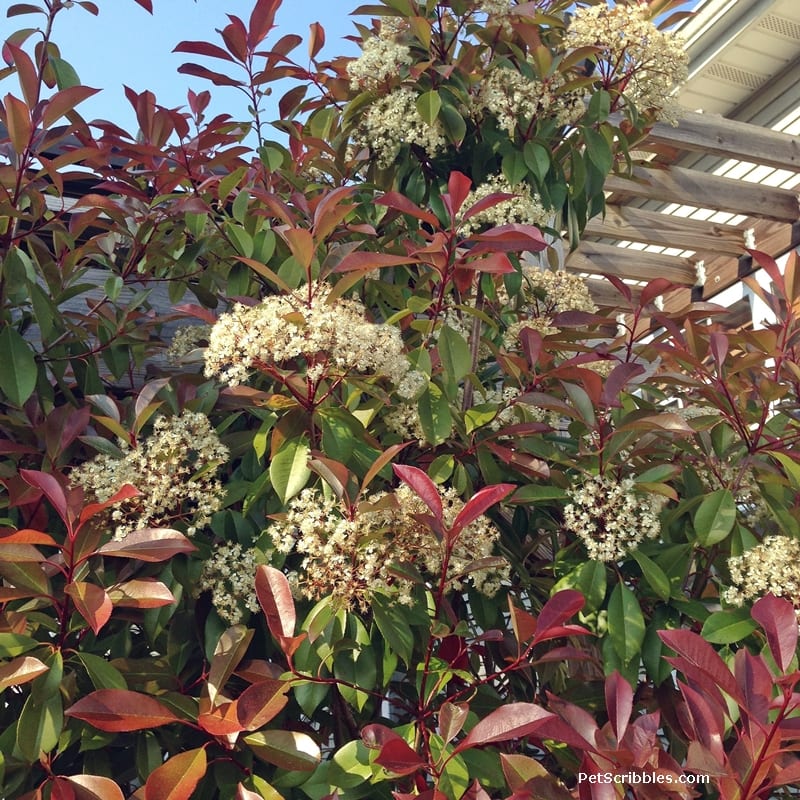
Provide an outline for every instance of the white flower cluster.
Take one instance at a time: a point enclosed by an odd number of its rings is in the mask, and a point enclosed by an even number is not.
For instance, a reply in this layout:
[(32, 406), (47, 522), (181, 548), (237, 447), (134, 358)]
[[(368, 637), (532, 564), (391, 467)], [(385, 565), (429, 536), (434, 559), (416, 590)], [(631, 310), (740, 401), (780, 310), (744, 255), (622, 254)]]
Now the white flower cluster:
[(235, 625), (243, 621), (249, 613), (259, 612), (259, 605), (255, 590), (255, 573), (260, 562), (257, 551), (252, 548), (246, 549), (237, 543), (227, 543), (217, 546), (212, 556), (204, 562), (202, 571), (197, 587), (197, 593), (210, 590), (212, 603), (220, 617), (231, 625)]
[(468, 235), (484, 225), (498, 226), (513, 223), (533, 225), (545, 227), (550, 223), (552, 214), (544, 208), (539, 198), (525, 182), (512, 186), (503, 175), (494, 175), (470, 192), (465, 200), (463, 207), (465, 211), (484, 198), (497, 193), (516, 195), (479, 212), (462, 223), (461, 229), (464, 235)]
[(512, 6), (511, 0), (478, 0), (475, 7), (475, 11), (491, 16), (502, 16), (508, 14)]
[(682, 40), (672, 33), (660, 31), (648, 18), (649, 13), (648, 2), (618, 3), (611, 8), (605, 4), (577, 9), (567, 31), (566, 42), (567, 47), (600, 47), (600, 70), (606, 77), (610, 74), (619, 78), (621, 90), (627, 99), (641, 109), (661, 110), (663, 118), (671, 118), (670, 95), (676, 86), (686, 80), (688, 59)]
[(399, 87), (375, 101), (367, 110), (363, 117), (356, 135), (358, 146), (367, 147), (377, 156), (377, 164), (384, 169), (394, 164), (402, 145), (418, 145), (431, 157), (446, 146), (447, 142), (443, 129), (438, 120), (430, 126), (422, 117), (416, 108), (417, 93), (408, 87)]
[[(698, 475), (707, 488), (712, 491), (716, 491), (720, 489), (728, 489), (732, 491), (739, 512), (750, 527), (766, 524), (771, 518), (771, 513), (769, 507), (762, 494), (751, 469), (747, 467), (743, 468), (739, 465), (715, 461), (698, 468)], [(708, 409), (704, 413), (713, 414), (713, 410)]]
[(519, 123), (525, 131), (534, 119), (540, 117), (555, 118), (560, 126), (571, 125), (584, 114), (585, 110), (582, 98), (574, 92), (557, 92), (564, 80), (558, 73), (545, 80), (527, 77), (514, 68), (500, 67), (495, 69), (483, 80), (477, 100), (477, 108), (488, 110), (497, 120), (500, 126), (513, 138)]
[(208, 340), (212, 326), (207, 324), (201, 325), (190, 325), (181, 327), (176, 330), (170, 344), (165, 353), (167, 359), (172, 363), (180, 364), (192, 353), (202, 347)]
[(350, 78), (350, 89), (363, 91), (378, 88), (380, 84), (396, 76), (402, 67), (411, 64), (412, 60), (410, 48), (400, 43), (395, 39), (404, 30), (391, 22), (387, 16), (382, 23), (379, 35), (368, 39), (363, 43), (361, 55), (347, 64), (346, 70)]
[(788, 599), (796, 608), (800, 609), (800, 541), (783, 535), (769, 535), (762, 542), (739, 556), (728, 558), (728, 566), (732, 585), (725, 590), (722, 596), (725, 601), (736, 606), (741, 606), (746, 602), (752, 602), (769, 593)]
[(155, 421), (153, 433), (120, 458), (103, 454), (73, 469), (70, 475), (71, 484), (81, 487), (99, 502), (107, 501), (125, 484), (132, 484), (141, 494), (117, 504), (112, 513), (112, 519), (116, 525), (114, 538), (121, 541), (129, 532), (151, 527), (172, 527), (179, 521), (187, 525), (186, 532), (191, 535), (208, 523), (212, 514), (220, 509), (225, 489), (215, 476), (216, 468), (229, 459), (229, 451), (221, 442), (205, 414), (185, 411), (179, 417), (160, 417)]
[(571, 488), (568, 492), (571, 502), (564, 507), (564, 523), (566, 530), (578, 537), (586, 548), (590, 559), (605, 562), (617, 562), (646, 539), (656, 538), (660, 532), (659, 514), (664, 502), (663, 497), (650, 493), (640, 493), (636, 491), (634, 481), (629, 478), (619, 481), (599, 475), (587, 479), (578, 487)]
[(304, 367), (309, 378), (319, 381), (323, 378), (339, 378), (355, 373), (389, 377), (395, 384), (400, 384), (410, 368), (398, 329), (388, 325), (368, 322), (364, 308), (358, 301), (340, 298), (328, 303), (329, 285), (323, 283), (316, 287), (309, 299), (306, 286), (288, 295), (269, 296), (257, 306), (247, 307), (237, 304), (230, 313), (223, 314), (212, 328), (205, 356), (205, 377), (216, 377), (232, 386), (246, 381), (253, 371), (285, 366)]
[[(286, 554), (294, 550), (304, 556), (295, 582), (298, 588), (309, 600), (330, 596), (339, 607), (366, 608), (373, 593), (387, 594), (403, 605), (411, 602), (412, 584), (400, 577), (394, 566), (412, 565), (435, 582), (443, 567), (444, 545), (429, 528), (414, 517), (427, 512), (427, 506), (405, 486), (400, 486), (393, 495), (379, 494), (368, 497), (351, 516), (346, 514), (335, 500), (323, 497), (313, 489), (305, 489), (290, 503), (289, 510), (268, 529), (277, 550)], [(484, 516), (465, 527), (456, 543), (448, 565), (447, 589), (458, 591), (468, 582), (485, 595), (493, 595), (508, 576), (508, 566), (481, 566), (478, 562), (493, 555), (499, 532)], [(452, 488), (441, 491), (446, 523), (451, 525), (464, 504)]]
[(554, 271), (526, 265), (523, 270), (522, 298), (524, 303), (520, 309), (524, 317), (508, 326), (504, 338), (504, 343), (507, 348), (516, 347), (521, 329), (528, 327), (538, 331), (543, 336), (551, 335), (558, 332), (558, 328), (552, 325), (552, 319), (555, 314), (567, 311), (581, 311), (594, 314), (597, 310), (585, 281), (578, 275), (564, 270)]

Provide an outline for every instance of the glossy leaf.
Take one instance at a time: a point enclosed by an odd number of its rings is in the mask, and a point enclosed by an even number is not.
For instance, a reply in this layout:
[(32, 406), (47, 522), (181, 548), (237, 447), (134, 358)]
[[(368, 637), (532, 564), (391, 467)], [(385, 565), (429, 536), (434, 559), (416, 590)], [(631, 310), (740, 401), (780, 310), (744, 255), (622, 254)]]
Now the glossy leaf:
[(394, 472), (403, 482), (407, 484), (429, 509), (434, 518), (440, 525), (443, 521), (443, 510), (441, 497), (437, 488), (425, 472), (418, 468), (406, 465), (393, 465)]
[(463, 740), (455, 747), (454, 754), (470, 748), (524, 737), (541, 730), (546, 723), (556, 716), (534, 703), (510, 703), (494, 710), (474, 726)]
[(71, 597), (77, 611), (88, 623), (96, 636), (110, 618), (113, 610), (113, 605), (108, 595), (101, 587), (82, 581), (68, 583), (64, 591)]
[(205, 748), (197, 748), (173, 756), (149, 775), (144, 788), (144, 800), (189, 800), (200, 781), (206, 775), (207, 765), (207, 760)]
[(311, 471), (308, 465), (310, 449), (306, 440), (302, 438), (286, 441), (272, 459), (269, 468), (270, 480), (275, 491), (283, 504), (285, 504), (305, 487), (311, 475)]
[(268, 730), (249, 734), (242, 739), (253, 752), (261, 760), (287, 770), (309, 772), (315, 769), (321, 760), (321, 753), (318, 745), (308, 734), (284, 730)]
[(612, 592), (608, 606), (608, 630), (614, 649), (620, 658), (626, 663), (631, 661), (640, 651), (645, 633), (645, 621), (637, 597), (628, 586), (622, 583), (618, 583)]
[(110, 542), (98, 549), (97, 553), (106, 556), (134, 559), (147, 562), (160, 562), (168, 560), (178, 554), (193, 552), (197, 549), (186, 536), (175, 530), (163, 528), (150, 528), (129, 533), (123, 540)]
[(7, 663), (0, 665), (0, 692), (11, 686), (16, 686), (28, 683), (40, 675), (48, 671), (49, 667), (37, 658), (30, 656), (20, 656)]
[(153, 697), (134, 691), (114, 689), (105, 689), (93, 692), (79, 700), (66, 711), (66, 715), (86, 722), (102, 731), (111, 732), (120, 732), (149, 729), (181, 721), (172, 711)]
[(255, 586), (258, 599), (265, 616), (269, 630), (276, 639), (293, 637), (296, 625), (296, 611), (289, 582), (283, 572), (271, 566), (263, 565), (258, 567), (255, 578)]
[(719, 489), (706, 496), (694, 515), (694, 526), (698, 541), (705, 547), (709, 547), (722, 541), (731, 533), (736, 519), (736, 504), (732, 492), (727, 489)]
[(84, 774), (65, 777), (59, 777), (55, 780), (65, 782), (73, 794), (74, 800), (124, 800), (124, 795), (118, 784), (110, 778), (97, 775)]
[(771, 653), (778, 667), (783, 671), (787, 671), (796, 653), (798, 642), (798, 627), (794, 608), (791, 602), (784, 598), (779, 598), (770, 593), (755, 602), (751, 611), (752, 617), (764, 630)]

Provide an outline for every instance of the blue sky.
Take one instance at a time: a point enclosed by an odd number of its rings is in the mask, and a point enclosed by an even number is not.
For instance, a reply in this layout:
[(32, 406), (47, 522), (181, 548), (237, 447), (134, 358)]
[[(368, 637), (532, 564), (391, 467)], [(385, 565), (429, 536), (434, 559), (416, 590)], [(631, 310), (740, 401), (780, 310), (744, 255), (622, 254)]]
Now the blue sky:
[[(242, 95), (234, 89), (216, 87), (205, 81), (176, 73), (179, 64), (192, 60), (224, 72), (224, 62), (171, 52), (180, 40), (206, 40), (217, 43), (221, 40), (215, 30), (227, 25), (227, 14), (237, 15), (247, 22), (255, 0), (153, 0), (154, 14), (150, 15), (132, 0), (94, 0), (101, 9), (97, 18), (76, 5), (58, 14), (53, 37), (65, 59), (74, 67), (84, 84), (103, 91), (78, 107), (86, 119), (106, 118), (135, 133), (135, 117), (124, 95), (123, 84), (139, 92), (147, 89), (154, 91), (160, 104), (171, 107), (185, 105), (187, 87), (198, 91), (210, 89), (214, 98), (213, 113), (230, 113), (235, 118), (246, 118), (246, 104)], [(268, 44), (286, 33), (296, 33), (307, 38), (309, 23), (320, 21), (326, 32), (326, 55), (355, 54), (355, 45), (342, 41), (342, 37), (355, 33), (351, 11), (359, 4), (358, 0), (285, 0), (276, 17), (276, 27), (268, 40)], [(16, 29), (38, 25), (43, 18), (34, 14), (2, 20), (5, 30), (2, 39)], [(307, 59), (307, 48), (303, 44), (293, 53), (303, 65)], [(267, 116), (274, 119), (278, 112), (272, 108)], [(18, 87), (2, 88), (17, 94)]]

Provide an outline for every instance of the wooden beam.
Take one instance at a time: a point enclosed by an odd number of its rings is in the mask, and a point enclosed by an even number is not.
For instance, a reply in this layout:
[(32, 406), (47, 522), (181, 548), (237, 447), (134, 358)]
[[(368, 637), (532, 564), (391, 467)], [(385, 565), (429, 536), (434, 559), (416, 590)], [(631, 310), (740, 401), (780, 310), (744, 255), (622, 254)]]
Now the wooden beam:
[(687, 250), (729, 254), (737, 256), (743, 254), (744, 244), (743, 228), (676, 216), (626, 206), (608, 205), (604, 218), (597, 217), (589, 221), (583, 235), (629, 241)]
[(654, 125), (643, 146), (651, 143), (768, 166), (800, 173), (800, 142), (796, 137), (756, 125), (728, 119), (720, 116), (688, 112), (679, 119), (677, 127), (660, 122)]
[(671, 203), (672, 202), (783, 222), (794, 223), (800, 216), (800, 208), (797, 194), (793, 191), (727, 178), (673, 166), (665, 169), (647, 168), (638, 166), (633, 169), (632, 179), (613, 175), (606, 178), (605, 190)]
[(577, 250), (569, 254), (566, 260), (566, 265), (570, 270), (595, 274), (610, 274), (623, 278), (646, 281), (659, 277), (663, 277), (677, 284), (691, 286), (695, 284), (697, 278), (693, 262), (688, 259), (652, 253), (609, 245), (583, 241)]
[[(622, 296), (614, 286), (608, 281), (601, 279), (587, 279), (586, 283), (592, 298), (596, 305), (602, 308), (619, 308), (624, 306), (627, 311), (627, 305)], [(629, 287), (632, 294), (632, 301), (634, 304), (638, 303), (642, 287), (633, 285)]]

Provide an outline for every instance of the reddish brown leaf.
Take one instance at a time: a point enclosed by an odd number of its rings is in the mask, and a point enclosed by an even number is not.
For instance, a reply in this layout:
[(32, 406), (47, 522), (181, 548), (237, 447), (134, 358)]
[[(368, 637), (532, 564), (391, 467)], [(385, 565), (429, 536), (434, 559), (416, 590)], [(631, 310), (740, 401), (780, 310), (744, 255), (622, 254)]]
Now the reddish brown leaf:
[(567, 589), (558, 592), (549, 599), (542, 608), (537, 618), (537, 628), (533, 642), (537, 643), (554, 638), (553, 630), (560, 631), (555, 635), (564, 635), (560, 632), (564, 623), (584, 607), (585, 600), (582, 594), (577, 590)]
[(257, 597), (266, 617), (268, 627), (273, 636), (277, 639), (287, 639), (293, 636), (296, 623), (296, 612), (290, 586), (286, 577), (280, 570), (263, 564), (257, 568), (255, 583)]
[(270, 721), (284, 708), (288, 701), (287, 693), (290, 687), (289, 682), (277, 680), (264, 680), (249, 687), (238, 697), (238, 719), (242, 729), (247, 730), (256, 730)]
[(110, 587), (107, 592), (113, 606), (139, 608), (143, 609), (161, 607), (175, 602), (174, 596), (165, 584), (153, 578), (145, 578), (123, 582)]
[(56, 542), (50, 535), (43, 532), (31, 529), (20, 529), (22, 530), (8, 531), (0, 534), (0, 544), (22, 544), (43, 545), (57, 547), (59, 546)]
[(28, 108), (32, 108), (36, 105), (39, 85), (38, 72), (36, 66), (31, 58), (22, 48), (10, 41), (6, 41), (4, 49), (11, 53), (17, 72), (17, 77), (26, 103)]
[(467, 736), (454, 748), (454, 754), (473, 747), (525, 737), (533, 733), (548, 721), (555, 719), (555, 715), (532, 703), (512, 703), (501, 707), (492, 712), (474, 726)]
[(135, 2), (150, 13), (152, 14), (153, 11), (152, 0), (135, 0)]
[(347, 254), (335, 267), (334, 272), (364, 271), (376, 268), (387, 267), (414, 262), (414, 257), (362, 251)]
[(113, 605), (108, 595), (102, 588), (90, 583), (80, 581), (67, 584), (64, 591), (71, 597), (78, 612), (89, 624), (96, 636), (110, 618), (113, 610)]
[(467, 176), (457, 171), (452, 171), (449, 177), (448, 184), (448, 192), (442, 198), (450, 216), (454, 220), (461, 208), (465, 200), (469, 193), (472, 183), (471, 179)]
[(325, 44), (325, 30), (319, 22), (310, 23), (309, 30), (309, 41), (308, 45), (309, 57), (314, 60)]
[(29, 682), (33, 680), (38, 676), (50, 670), (44, 663), (37, 658), (30, 656), (19, 656), (6, 663), (0, 665), (0, 693), (10, 686), (18, 686)]
[(788, 668), (796, 651), (798, 642), (798, 628), (794, 609), (791, 602), (783, 598), (779, 598), (769, 593), (754, 604), (751, 611), (751, 616), (762, 627), (765, 632), (772, 656), (780, 669), (785, 672)]
[(43, 114), (43, 120), (45, 127), (49, 127), (60, 118), (72, 111), (75, 107), (86, 99), (98, 93), (101, 90), (91, 88), (84, 86), (73, 86), (57, 92), (46, 102)]
[(109, 542), (98, 549), (97, 553), (108, 556), (134, 559), (147, 562), (159, 562), (167, 560), (180, 553), (194, 552), (197, 548), (182, 534), (176, 530), (159, 528), (151, 528), (132, 532), (122, 540)]
[(275, 14), (282, 0), (258, 0), (255, 5), (249, 19), (247, 40), (249, 47), (254, 48), (258, 46), (266, 37), (269, 32), (274, 26), (274, 20)]
[(124, 800), (124, 794), (116, 782), (109, 778), (95, 775), (76, 775), (67, 777), (60, 777), (55, 780), (65, 782), (69, 787), (75, 800)]
[(66, 495), (61, 485), (53, 475), (35, 470), (21, 469), (20, 475), (26, 483), (42, 492), (56, 511), (61, 519), (65, 524), (69, 524), (68, 515), (68, 507)]
[(428, 475), (418, 468), (406, 465), (393, 465), (393, 469), (396, 475), (414, 491), (430, 510), (435, 520), (441, 525), (443, 521), (443, 509), (440, 495), (436, 486), (431, 480)]
[(80, 514), (79, 520), (79, 524), (82, 525), (88, 520), (115, 504), (139, 495), (141, 493), (136, 488), (129, 484), (125, 484), (110, 498), (106, 501), (99, 503), (90, 503), (84, 506)]
[(207, 732), (214, 736), (224, 737), (240, 733), (243, 729), (238, 718), (238, 701), (226, 702), (212, 708), (208, 700), (200, 699), (200, 709), (197, 720), (199, 725)]
[(605, 698), (608, 715), (618, 743), (622, 741), (628, 726), (633, 708), (633, 689), (626, 679), (622, 677), (618, 671), (614, 670), (612, 674), (607, 677), (605, 683)]
[(171, 710), (154, 698), (148, 695), (128, 690), (116, 689), (102, 689), (91, 693), (81, 699), (66, 710), (65, 714), (88, 723), (103, 731), (110, 732), (123, 732), (149, 729), (181, 721)]
[(181, 42), (174, 48), (173, 52), (180, 53), (187, 53), (225, 60), (234, 63), (234, 60), (228, 52), (217, 45), (203, 41), (194, 41), (186, 40)]
[(34, 546), (30, 544), (9, 542), (0, 539), (0, 560), (8, 562), (26, 563), (40, 563), (47, 560), (46, 556)]
[(479, 234), (469, 237), (469, 241), (478, 242), (471, 248), (471, 254), (475, 255), (497, 251), (506, 252), (539, 252), (547, 248), (547, 244), (538, 228), (532, 225), (525, 225), (514, 223), (496, 227)]
[(206, 79), (219, 86), (230, 86), (237, 87), (242, 85), (240, 81), (221, 73), (215, 72), (197, 64), (191, 63), (187, 63), (178, 67), (177, 71), (182, 74), (185, 74)]
[(650, 301), (670, 290), (674, 285), (669, 280), (662, 278), (655, 278), (649, 282), (642, 290), (639, 301), (641, 306), (645, 306)]
[(207, 765), (206, 753), (204, 748), (197, 748), (174, 756), (157, 768), (149, 775), (144, 788), (144, 800), (189, 800), (199, 782), (206, 773)]

